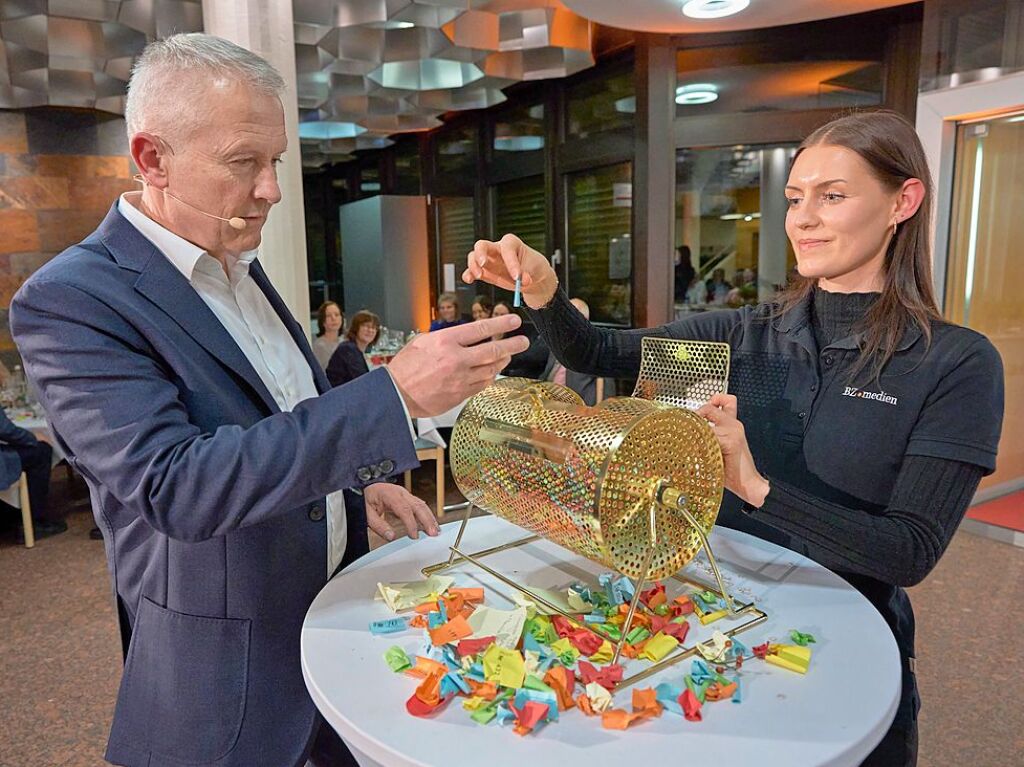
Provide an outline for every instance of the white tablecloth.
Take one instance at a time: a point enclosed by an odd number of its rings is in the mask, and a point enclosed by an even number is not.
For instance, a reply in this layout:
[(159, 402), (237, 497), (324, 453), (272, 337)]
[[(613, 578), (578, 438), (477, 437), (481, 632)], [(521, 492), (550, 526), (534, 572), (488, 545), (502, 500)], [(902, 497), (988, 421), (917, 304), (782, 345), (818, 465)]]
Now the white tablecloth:
[[(414, 654), (422, 639), (419, 631), (377, 637), (368, 632), (369, 622), (391, 616), (384, 604), (373, 599), (377, 582), (416, 580), (422, 566), (444, 559), (459, 527), (453, 523), (442, 526), (442, 535), (413, 542), (405, 538), (375, 550), (326, 585), (309, 608), (301, 635), (301, 663), (308, 690), (322, 714), (348, 744), (361, 765), (488, 767), (549, 767), (688, 763), (744, 767), (850, 766), (859, 764), (887, 731), (899, 701), (901, 673), (898, 651), (891, 632), (873, 605), (842, 579), (803, 556), (736, 531), (716, 527), (711, 539), (729, 589), (742, 599), (754, 598), (770, 619), (739, 636), (749, 646), (769, 640), (787, 642), (791, 628), (812, 633), (817, 639), (809, 673), (805, 676), (753, 660), (743, 665), (743, 702), (705, 705), (703, 722), (696, 723), (668, 713), (623, 732), (604, 730), (599, 721), (571, 710), (533, 736), (518, 737), (508, 728), (476, 725), (456, 701), (433, 718), (418, 719), (405, 712), (405, 702), (414, 691), (416, 680), (390, 671), (382, 655), (394, 643)], [(486, 563), (526, 585), (561, 588), (581, 578), (593, 579), (603, 568), (545, 540), (489, 556)], [(524, 536), (522, 530), (496, 518), (471, 519), (462, 546), (472, 552)], [(489, 606), (509, 609), (511, 590), (468, 564), (450, 571), (459, 586), (485, 586)], [(690, 668), (689, 659), (639, 684), (643, 688), (664, 681), (679, 683)], [(692, 620), (689, 641), (706, 639), (713, 628), (728, 628), (731, 618), (704, 627)], [(707, 563), (701, 554), (688, 570), (707, 580)], [(630, 687), (615, 695), (615, 706), (629, 708)]]
[(438, 430), (442, 428), (453, 428), (458, 417), (468, 400), (460, 403), (448, 411), (437, 416), (426, 418), (415, 419), (415, 425), (418, 437), (446, 449), (447, 445)]

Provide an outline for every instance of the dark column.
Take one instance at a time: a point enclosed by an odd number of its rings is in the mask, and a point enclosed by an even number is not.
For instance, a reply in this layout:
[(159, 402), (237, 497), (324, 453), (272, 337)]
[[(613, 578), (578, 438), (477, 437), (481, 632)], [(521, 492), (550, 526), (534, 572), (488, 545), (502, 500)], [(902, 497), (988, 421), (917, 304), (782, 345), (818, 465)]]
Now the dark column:
[(673, 318), (673, 258), (675, 239), (675, 149), (673, 130), (676, 80), (675, 49), (670, 45), (668, 35), (638, 35), (636, 51), (636, 93), (637, 97), (635, 155), (633, 178), (633, 239), (634, 285), (633, 322), (639, 327), (659, 325)]

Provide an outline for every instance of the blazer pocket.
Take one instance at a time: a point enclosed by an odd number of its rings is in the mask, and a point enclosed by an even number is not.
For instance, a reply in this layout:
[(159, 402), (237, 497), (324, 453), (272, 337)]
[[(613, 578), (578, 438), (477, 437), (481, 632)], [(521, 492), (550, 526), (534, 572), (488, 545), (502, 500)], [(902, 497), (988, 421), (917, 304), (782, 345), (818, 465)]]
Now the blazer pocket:
[(143, 597), (136, 618), (117, 702), (110, 739), (138, 749), (189, 763), (215, 762), (223, 757), (234, 747), (241, 729), (247, 693), (251, 620), (201, 617), (168, 610)]

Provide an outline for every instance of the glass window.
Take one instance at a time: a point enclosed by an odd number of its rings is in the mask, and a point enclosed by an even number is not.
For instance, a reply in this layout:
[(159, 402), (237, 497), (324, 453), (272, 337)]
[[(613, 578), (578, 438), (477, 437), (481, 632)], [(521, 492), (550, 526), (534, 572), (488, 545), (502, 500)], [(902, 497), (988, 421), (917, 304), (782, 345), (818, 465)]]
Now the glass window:
[(983, 77), (982, 69), (998, 68), (1006, 72), (1024, 68), (1024, 11), (1019, 0), (932, 0), (925, 4), (922, 49), (922, 89), (942, 88)]
[(476, 240), (474, 208), (474, 201), (472, 197), (437, 197), (435, 203), (437, 240), (439, 292), (456, 292), (459, 298), (459, 306), (461, 313), (468, 316), (477, 287), (462, 282), (461, 276), (466, 267), (468, 253), (472, 250)]
[(419, 195), (421, 191), (421, 166), (418, 140), (406, 140), (397, 144), (394, 149), (395, 179), (394, 193), (401, 195)]
[(567, 135), (573, 138), (584, 138), (597, 133), (619, 129), (632, 129), (636, 104), (633, 71), (630, 69), (610, 76), (585, 80), (567, 89)]
[(477, 125), (467, 125), (450, 129), (437, 137), (436, 146), (437, 157), (436, 162), (437, 171), (439, 175), (476, 175), (477, 169), (476, 161), (477, 155)]
[(512, 153), (539, 152), (543, 150), (545, 138), (544, 113), (544, 103), (529, 105), (523, 105), (503, 113), (496, 118), (494, 131), (493, 148), (495, 153)]
[[(785, 232), (785, 185), (794, 148), (790, 147), (762, 147), (738, 145), (734, 147), (678, 150), (676, 159), (677, 243), (674, 296), (677, 316), (686, 312), (756, 303), (769, 298), (786, 282), (788, 272), (795, 264), (795, 258)], [(688, 258), (692, 273), (684, 264)]]
[(883, 93), (882, 48), (876, 44), (865, 50), (839, 56), (829, 51), (797, 51), (794, 56), (780, 55), (750, 63), (739, 49), (725, 48), (685, 49), (677, 53), (676, 113), (678, 117), (773, 111), (792, 111), (862, 107), (882, 104)]
[[(959, 125), (957, 131), (952, 215), (950, 221), (949, 252), (944, 313), (949, 320), (983, 332), (999, 350), (1004, 364), (1006, 390), (1004, 424), (1024, 424), (1024, 305), (1018, 289), (1024, 281), (1024, 260), (1019, 257), (1019, 243), (1024, 242), (1024, 217), (1015, 214), (1024, 208), (1024, 114)], [(1004, 427), (996, 472), (983, 480), (982, 488), (1024, 478), (1024, 431)]]
[(500, 237), (507, 233), (514, 233), (536, 250), (544, 254), (548, 254), (545, 186), (543, 176), (533, 176), (495, 186), (495, 236)]
[(632, 166), (629, 162), (567, 175), (568, 269), (568, 288), (570, 296), (582, 298), (590, 305), (591, 321), (616, 325), (630, 325), (632, 315), (632, 254), (631, 231), (632, 195)]

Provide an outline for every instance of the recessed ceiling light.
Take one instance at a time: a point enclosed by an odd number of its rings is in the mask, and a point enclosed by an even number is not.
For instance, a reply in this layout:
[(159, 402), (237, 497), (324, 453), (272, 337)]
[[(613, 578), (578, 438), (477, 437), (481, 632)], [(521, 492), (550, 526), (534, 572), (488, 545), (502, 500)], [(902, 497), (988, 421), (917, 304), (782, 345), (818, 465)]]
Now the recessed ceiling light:
[(675, 103), (682, 105), (696, 105), (709, 103), (717, 100), (718, 96), (717, 86), (706, 83), (697, 83), (688, 85), (678, 86), (676, 90)]
[(688, 17), (699, 19), (708, 19), (726, 17), (741, 12), (749, 6), (751, 0), (688, 0), (683, 4), (682, 11)]

